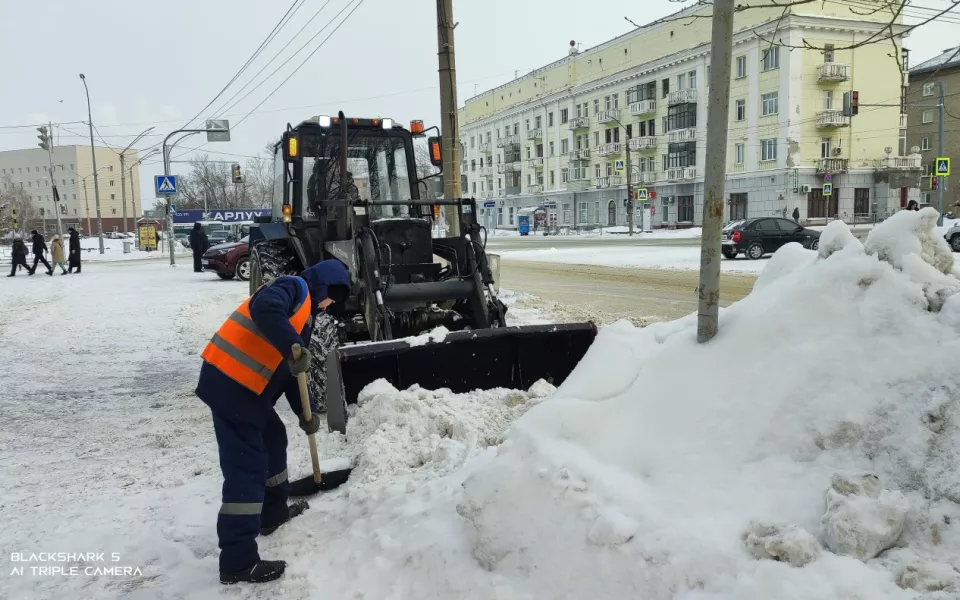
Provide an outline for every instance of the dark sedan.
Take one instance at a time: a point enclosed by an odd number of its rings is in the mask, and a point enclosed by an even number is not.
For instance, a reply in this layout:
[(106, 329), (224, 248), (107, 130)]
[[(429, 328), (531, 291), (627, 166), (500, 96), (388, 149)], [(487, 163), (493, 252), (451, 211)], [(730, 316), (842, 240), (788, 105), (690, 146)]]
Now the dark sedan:
[(244, 237), (239, 241), (220, 244), (210, 247), (202, 256), (204, 270), (215, 271), (220, 278), (227, 280), (236, 277), (245, 282), (250, 279), (250, 266), (248, 237)]
[(805, 228), (793, 221), (785, 218), (761, 217), (732, 222), (725, 227), (722, 234), (722, 252), (724, 257), (734, 260), (742, 252), (748, 259), (757, 260), (768, 254), (775, 252), (784, 245), (793, 242), (801, 243), (805, 248), (815, 250), (819, 248), (820, 231)]

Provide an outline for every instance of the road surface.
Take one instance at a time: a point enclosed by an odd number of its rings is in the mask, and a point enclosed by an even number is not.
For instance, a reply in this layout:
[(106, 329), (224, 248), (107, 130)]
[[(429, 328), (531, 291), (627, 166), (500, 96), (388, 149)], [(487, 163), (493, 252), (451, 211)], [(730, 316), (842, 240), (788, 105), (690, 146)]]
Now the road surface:
[[(624, 317), (639, 326), (659, 321), (675, 319), (696, 311), (698, 302), (695, 290), (698, 284), (699, 273), (694, 271), (668, 271), (502, 260), (500, 264), (501, 288), (537, 296), (549, 305), (553, 304), (560, 318), (573, 321), (592, 320), (598, 323), (609, 323)], [(752, 289), (756, 277), (748, 274), (725, 274), (721, 274), (721, 305), (726, 306), (746, 296)]]
[(620, 236), (586, 236), (568, 235), (566, 236), (492, 236), (488, 238), (487, 247), (492, 252), (512, 250), (534, 250), (565, 247), (600, 247), (661, 246), (674, 247), (678, 246), (691, 247), (699, 247), (701, 243), (700, 238), (651, 238)]

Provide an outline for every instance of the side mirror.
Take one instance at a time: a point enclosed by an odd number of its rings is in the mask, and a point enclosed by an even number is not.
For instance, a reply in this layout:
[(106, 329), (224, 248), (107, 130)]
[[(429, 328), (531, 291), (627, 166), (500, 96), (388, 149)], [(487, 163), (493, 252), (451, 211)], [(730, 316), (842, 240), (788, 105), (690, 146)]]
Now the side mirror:
[(443, 163), (441, 145), (441, 138), (438, 136), (433, 136), (428, 138), (428, 147), (430, 162), (433, 166), (440, 168), (442, 171)]

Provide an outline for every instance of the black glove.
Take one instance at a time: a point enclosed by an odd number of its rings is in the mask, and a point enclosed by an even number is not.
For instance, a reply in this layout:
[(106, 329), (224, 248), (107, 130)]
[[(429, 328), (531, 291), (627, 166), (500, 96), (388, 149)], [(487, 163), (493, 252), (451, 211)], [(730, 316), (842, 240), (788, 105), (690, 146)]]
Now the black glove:
[(299, 426), (305, 433), (309, 435), (317, 433), (319, 431), (321, 424), (321, 415), (315, 412), (311, 414), (311, 419), (309, 422), (305, 420), (303, 416), (300, 417), (299, 422)]
[(293, 376), (296, 376), (302, 373), (307, 373), (309, 369), (312, 357), (310, 351), (303, 347), (299, 358), (295, 358), (291, 357), (288, 361), (288, 366), (290, 371)]

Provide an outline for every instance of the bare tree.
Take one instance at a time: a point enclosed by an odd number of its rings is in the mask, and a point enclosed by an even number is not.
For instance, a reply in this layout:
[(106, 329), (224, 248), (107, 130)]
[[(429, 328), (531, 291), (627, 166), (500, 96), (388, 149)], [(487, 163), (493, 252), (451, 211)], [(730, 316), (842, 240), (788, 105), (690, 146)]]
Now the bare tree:
[(257, 208), (269, 208), (271, 204), (275, 178), (274, 169), (274, 144), (269, 144), (259, 156), (247, 160), (244, 172), (244, 189), (251, 206)]
[(21, 232), (39, 215), (30, 198), (20, 186), (15, 185), (8, 174), (0, 182), (0, 235), (6, 236), (8, 232), (14, 229), (14, 211), (16, 211), (17, 225), (17, 230)]
[(441, 177), (429, 177), (436, 174), (438, 169), (430, 162), (429, 149), (424, 140), (417, 140), (414, 147), (415, 163), (415, 167), (418, 178), (422, 180), (426, 179), (420, 187), (421, 200), (431, 202), (439, 197), (443, 191), (443, 182)]

